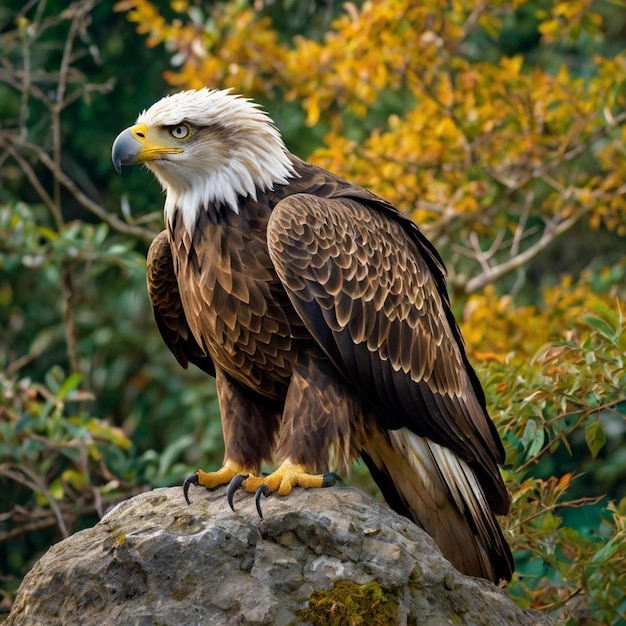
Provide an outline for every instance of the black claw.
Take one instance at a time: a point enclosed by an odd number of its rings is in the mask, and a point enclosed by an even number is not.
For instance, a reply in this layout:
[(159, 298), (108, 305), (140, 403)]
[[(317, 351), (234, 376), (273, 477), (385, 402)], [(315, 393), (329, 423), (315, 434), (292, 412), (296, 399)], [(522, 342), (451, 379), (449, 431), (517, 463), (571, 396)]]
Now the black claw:
[(338, 482), (342, 482), (342, 478), (338, 474), (330, 472), (332, 473), (327, 473), (323, 475), (322, 480), (322, 488), (333, 486)]
[(257, 511), (260, 518), (263, 518), (263, 515), (260, 501), (261, 495), (265, 496), (266, 498), (270, 496), (271, 492), (266, 484), (261, 484), (258, 488), (255, 494), (255, 502)]
[(231, 510), (235, 511), (234, 510), (233, 498), (235, 493), (240, 487), (244, 480), (248, 479), (248, 475), (238, 474), (231, 479), (227, 492), (227, 500)]
[(183, 486), (183, 493), (187, 504), (190, 505), (191, 503), (188, 494), (189, 486), (192, 485), (197, 486), (199, 483), (198, 475), (195, 473), (188, 476), (185, 480)]

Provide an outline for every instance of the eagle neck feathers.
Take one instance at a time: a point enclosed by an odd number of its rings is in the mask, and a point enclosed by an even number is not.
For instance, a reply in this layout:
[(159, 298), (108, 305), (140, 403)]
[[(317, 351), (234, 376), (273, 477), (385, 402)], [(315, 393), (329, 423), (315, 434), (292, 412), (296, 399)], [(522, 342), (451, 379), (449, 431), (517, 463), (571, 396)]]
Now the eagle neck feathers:
[[(219, 221), (226, 210), (238, 214), (244, 201), (248, 198), (256, 200), (260, 194), (274, 189), (275, 185), (287, 184), (289, 179), (294, 175), (293, 167), (287, 153), (281, 154), (268, 154), (254, 156), (252, 152), (239, 158), (231, 156), (218, 171), (205, 172), (203, 176), (198, 176), (193, 185), (180, 189), (170, 186), (166, 187), (166, 198), (164, 210), (165, 220), (171, 229), (177, 213), (183, 222), (185, 229), (191, 237), (202, 213), (207, 213), (212, 222)], [(247, 160), (252, 160), (254, 168), (248, 167)]]

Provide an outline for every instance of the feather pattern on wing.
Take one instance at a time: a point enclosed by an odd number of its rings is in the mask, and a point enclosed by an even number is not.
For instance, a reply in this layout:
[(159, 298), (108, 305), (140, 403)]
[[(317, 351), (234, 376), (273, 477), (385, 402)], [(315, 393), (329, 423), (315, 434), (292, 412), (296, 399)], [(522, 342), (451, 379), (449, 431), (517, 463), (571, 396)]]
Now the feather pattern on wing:
[[(495, 429), (477, 398), (463, 361), (463, 351), (448, 322), (443, 301), (423, 256), (401, 226), (365, 204), (349, 199), (326, 199), (298, 193), (285, 198), (273, 211), (268, 233), (270, 253), (279, 276), (305, 324), (338, 368), (371, 401), (385, 410), (391, 420), (456, 451), (469, 461), (478, 461), (493, 466), (502, 461), (503, 451)], [(354, 252), (357, 248), (369, 251), (365, 262)], [(311, 309), (318, 309), (319, 315), (310, 315)], [(299, 234), (292, 224), (298, 224)]]
[(181, 365), (186, 369), (191, 362), (210, 375), (215, 375), (215, 369), (212, 360), (198, 344), (194, 337), (187, 321), (180, 297), (179, 289), (174, 270), (168, 232), (162, 231), (154, 239), (149, 249), (147, 257), (147, 280), (148, 292), (152, 306), (157, 326), (165, 342)]

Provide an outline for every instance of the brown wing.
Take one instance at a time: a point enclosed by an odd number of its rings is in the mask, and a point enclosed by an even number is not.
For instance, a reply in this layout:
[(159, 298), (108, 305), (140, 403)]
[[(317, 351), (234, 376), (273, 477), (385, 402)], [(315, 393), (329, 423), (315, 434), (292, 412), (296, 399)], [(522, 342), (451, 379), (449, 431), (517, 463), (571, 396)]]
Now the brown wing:
[[(315, 338), (347, 380), (380, 408), (387, 428), (407, 427), (416, 433), (454, 450), (469, 462), (477, 462), (493, 471), (503, 460), (503, 449), (496, 431), (474, 388), (463, 350), (448, 321), (447, 306), (420, 251), (401, 225), (365, 205), (349, 199), (321, 199), (315, 196), (300, 194), (285, 198), (274, 210), (268, 230), (270, 255), (296, 309)], [(509, 501), (504, 491), (501, 499)]]
[(149, 296), (151, 301), (157, 326), (167, 346), (172, 352), (182, 367), (187, 368), (190, 361), (208, 374), (215, 376), (215, 368), (211, 359), (198, 344), (192, 334), (184, 314), (177, 281), (174, 272), (172, 256), (167, 231), (162, 231), (154, 239), (149, 249), (147, 257), (147, 283)]
[[(449, 308), (440, 259), (415, 226), (408, 226), (404, 217), (396, 217), (392, 207), (358, 191), (358, 199), (351, 199), (347, 189), (340, 198), (323, 198), (306, 194), (289, 195), (274, 208), (268, 227), (268, 246), (277, 272), (303, 322), (344, 379), (368, 400), (382, 433), (371, 435), (363, 455), (390, 505), (413, 518), (435, 537), (449, 559), (455, 562), (454, 549), (461, 555), (456, 561), (464, 571), (494, 579), (511, 578), (512, 558), (492, 513), (507, 514), (511, 500), (496, 466), (505, 459), (501, 442), (486, 410), (483, 392), (466, 357), (460, 333)], [(475, 543), (475, 551), (460, 547), (469, 539)]]

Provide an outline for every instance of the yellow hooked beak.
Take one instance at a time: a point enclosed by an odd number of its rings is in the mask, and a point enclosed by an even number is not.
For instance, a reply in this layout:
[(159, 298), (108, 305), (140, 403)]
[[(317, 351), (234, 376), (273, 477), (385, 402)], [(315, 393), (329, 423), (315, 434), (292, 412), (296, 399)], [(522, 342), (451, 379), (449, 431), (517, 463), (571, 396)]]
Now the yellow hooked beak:
[(121, 173), (121, 165), (133, 164), (160, 159), (165, 155), (183, 153), (183, 148), (171, 144), (174, 140), (169, 135), (165, 135), (160, 129), (149, 130), (146, 124), (141, 123), (130, 127), (121, 132), (114, 141), (112, 148), (112, 160), (117, 173)]

